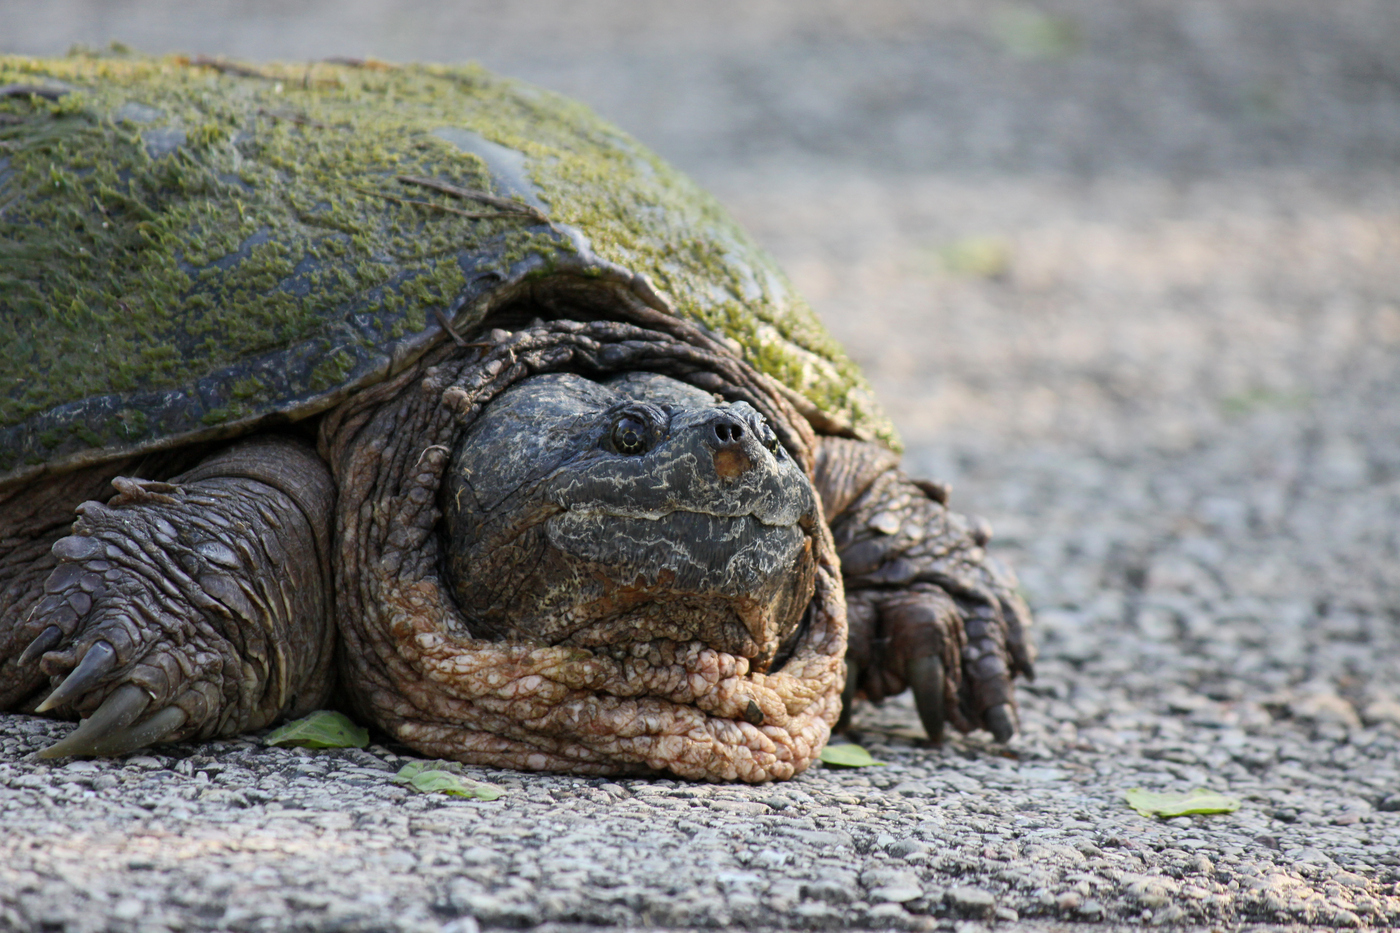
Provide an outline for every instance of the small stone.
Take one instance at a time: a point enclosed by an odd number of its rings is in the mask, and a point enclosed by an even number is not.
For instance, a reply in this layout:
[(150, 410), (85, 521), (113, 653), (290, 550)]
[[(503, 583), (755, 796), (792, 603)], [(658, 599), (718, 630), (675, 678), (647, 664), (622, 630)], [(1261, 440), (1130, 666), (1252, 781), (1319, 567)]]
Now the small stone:
[(441, 928), (440, 933), (479, 933), (479, 925), (476, 919), (471, 916), (464, 916), (453, 920)]
[(468, 896), (466, 900), (472, 913), (489, 924), (497, 926), (537, 926), (541, 921), (538, 905), (530, 901), (510, 899), (482, 893)]
[(1124, 878), (1126, 885), (1126, 893), (1145, 908), (1154, 909), (1164, 906), (1173, 900), (1179, 891), (1179, 886), (1175, 881), (1166, 878), (1151, 876), (1129, 875)]
[(145, 905), (141, 900), (134, 898), (123, 898), (112, 908), (112, 916), (117, 919), (129, 921), (137, 919), (145, 912)]
[(1333, 693), (1306, 693), (1289, 703), (1289, 711), (1295, 718), (1320, 724), (1330, 723), (1351, 727), (1360, 727), (1361, 719), (1354, 707), (1343, 698)]
[(886, 846), (886, 852), (893, 857), (907, 859), (913, 856), (924, 855), (928, 854), (928, 848), (923, 843), (911, 838), (906, 837), (895, 841)]
[(995, 914), (996, 900), (993, 894), (984, 889), (973, 886), (958, 886), (950, 889), (944, 895), (945, 902), (965, 916), (978, 917), (986, 917)]
[(1066, 891), (1057, 896), (1055, 899), (1056, 906), (1065, 911), (1076, 910), (1081, 907), (1083, 900), (1080, 894), (1074, 891)]
[(1358, 889), (1364, 889), (1368, 887), (1369, 883), (1368, 879), (1361, 875), (1346, 871), (1339, 871), (1330, 878), (1329, 880), (1343, 886)]
[(861, 881), (867, 888), (894, 887), (919, 887), (919, 877), (913, 872), (886, 863), (865, 869), (861, 876)]
[(1368, 725), (1376, 725), (1384, 723), (1400, 726), (1400, 701), (1388, 697), (1371, 701), (1361, 710), (1361, 719)]
[(1184, 910), (1178, 906), (1174, 905), (1169, 905), (1159, 910), (1155, 911), (1151, 921), (1154, 926), (1173, 925), (1183, 921), (1186, 915)]
[(848, 903), (854, 899), (855, 878), (851, 875), (848, 879), (832, 877), (824, 877), (802, 882), (801, 892), (804, 897), (812, 900), (835, 904), (843, 904)]
[(1377, 804), (1377, 810), (1388, 812), (1400, 812), (1400, 793), (1388, 795)]
[(766, 804), (755, 801), (747, 801), (715, 799), (705, 801), (706, 806), (713, 810), (738, 814), (742, 816), (758, 816), (768, 814), (773, 812)]
[(883, 928), (904, 928), (909, 926), (911, 918), (898, 903), (882, 903), (871, 908), (868, 913), (869, 919), (875, 922), (871, 925)]
[(1341, 927), (1347, 927), (1351, 928), (1360, 927), (1362, 924), (1360, 917), (1355, 913), (1349, 910), (1343, 909), (1337, 909), (1332, 913), (1331, 920), (1334, 925)]
[(900, 795), (907, 797), (931, 797), (935, 796), (934, 792), (928, 785), (917, 782), (909, 781), (897, 783), (889, 792)]
[(874, 888), (869, 893), (869, 899), (874, 902), (889, 903), (902, 903), (914, 900), (924, 893), (918, 885), (903, 885), (897, 884)]
[(799, 919), (809, 921), (802, 926), (809, 926), (824, 927), (829, 921), (838, 915), (825, 903), (813, 901), (808, 901), (798, 905), (793, 912)]

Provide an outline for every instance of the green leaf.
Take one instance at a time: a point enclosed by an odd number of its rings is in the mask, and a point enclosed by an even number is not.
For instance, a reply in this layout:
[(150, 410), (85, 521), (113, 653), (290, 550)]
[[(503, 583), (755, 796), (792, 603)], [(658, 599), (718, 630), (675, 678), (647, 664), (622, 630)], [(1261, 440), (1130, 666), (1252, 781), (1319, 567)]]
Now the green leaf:
[(869, 753), (861, 746), (851, 743), (843, 743), (824, 747), (819, 758), (824, 764), (843, 767), (883, 766), (883, 763), (875, 761)]
[(459, 763), (439, 760), (435, 761), (416, 760), (403, 765), (393, 778), (394, 783), (402, 784), (421, 793), (440, 793), (489, 801), (497, 799), (505, 793), (497, 786), (467, 778), (462, 773), (462, 767)]
[(1128, 805), (1144, 816), (1158, 816), (1164, 818), (1195, 814), (1215, 814), (1233, 812), (1241, 807), (1240, 800), (1201, 788), (1196, 789), (1188, 793), (1173, 792), (1157, 793), (1138, 788), (1134, 788), (1123, 793)]
[(1029, 60), (1063, 60), (1073, 56), (1082, 50), (1084, 43), (1082, 32), (1077, 21), (1070, 17), (1049, 15), (1034, 10), (1013, 8), (1004, 10), (994, 17), (992, 23), (994, 36), (1006, 51), (1019, 58)]
[(940, 252), (940, 257), (945, 268), (951, 273), (973, 278), (993, 279), (1005, 276), (1011, 268), (1011, 249), (1007, 241), (994, 237), (970, 237), (946, 245)]
[(264, 745), (280, 747), (297, 746), (316, 749), (353, 747), (362, 749), (368, 745), (369, 737), (367, 729), (359, 726), (343, 714), (334, 711), (320, 710), (278, 728), (265, 737)]

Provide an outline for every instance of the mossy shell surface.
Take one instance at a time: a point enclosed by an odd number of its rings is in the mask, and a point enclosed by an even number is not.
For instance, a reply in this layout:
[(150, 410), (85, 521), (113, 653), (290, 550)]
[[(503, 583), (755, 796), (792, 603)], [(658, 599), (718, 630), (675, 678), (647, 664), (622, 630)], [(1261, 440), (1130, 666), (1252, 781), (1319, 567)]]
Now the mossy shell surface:
[[(47, 472), (176, 444), (232, 436), (280, 420), (308, 417), (403, 368), (454, 330), (469, 330), (507, 296), (555, 275), (594, 276), (623, 282), (652, 304), (730, 338), (751, 363), (783, 383), (843, 433), (898, 444), (860, 374), (772, 262), (704, 191), (578, 103), (473, 67), (388, 66), (375, 63), (236, 66), (183, 59), (81, 54), (58, 60), (0, 57), (0, 487)], [(507, 198), (522, 207), (505, 210), (403, 180), (411, 176)]]

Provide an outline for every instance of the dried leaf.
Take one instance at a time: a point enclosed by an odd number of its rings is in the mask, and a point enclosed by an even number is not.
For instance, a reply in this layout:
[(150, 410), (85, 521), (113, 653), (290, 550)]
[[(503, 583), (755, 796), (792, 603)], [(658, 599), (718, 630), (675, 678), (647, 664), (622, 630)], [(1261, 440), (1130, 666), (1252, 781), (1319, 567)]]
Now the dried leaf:
[(851, 742), (824, 746), (820, 756), (821, 761), (826, 764), (843, 767), (881, 766), (883, 763), (875, 761), (866, 749)]
[(1141, 815), (1168, 818), (1185, 815), (1230, 813), (1240, 808), (1241, 803), (1238, 799), (1200, 788), (1187, 793), (1173, 792), (1155, 793), (1139, 788), (1134, 788), (1123, 793), (1128, 804)]
[(421, 793), (440, 793), (488, 801), (497, 799), (505, 793), (500, 787), (465, 777), (459, 763), (439, 760), (435, 761), (416, 760), (405, 764), (394, 776), (393, 781), (406, 786)]
[(264, 745), (281, 747), (296, 746), (316, 749), (353, 747), (362, 749), (369, 744), (368, 730), (359, 726), (343, 714), (334, 711), (320, 710), (277, 728), (264, 739)]

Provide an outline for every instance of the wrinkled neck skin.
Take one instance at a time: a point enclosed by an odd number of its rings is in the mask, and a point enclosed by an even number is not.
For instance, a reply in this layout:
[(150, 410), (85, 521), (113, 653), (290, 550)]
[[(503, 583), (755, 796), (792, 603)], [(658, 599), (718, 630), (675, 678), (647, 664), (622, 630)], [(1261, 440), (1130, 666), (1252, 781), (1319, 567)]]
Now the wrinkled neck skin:
[(337, 575), (349, 688), (360, 711), (424, 754), (505, 767), (597, 774), (666, 772), (697, 779), (761, 781), (791, 777), (815, 760), (840, 710), (846, 620), (838, 563), (809, 475), (812, 436), (775, 388), (727, 351), (615, 322), (554, 322), (511, 333), (493, 331), (489, 350), (445, 348), (410, 373), (354, 399), (323, 424), (322, 444), (340, 483)]

